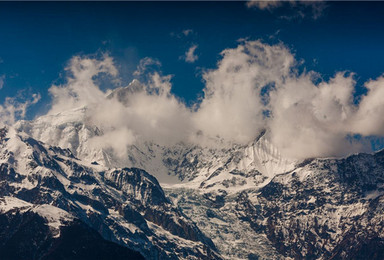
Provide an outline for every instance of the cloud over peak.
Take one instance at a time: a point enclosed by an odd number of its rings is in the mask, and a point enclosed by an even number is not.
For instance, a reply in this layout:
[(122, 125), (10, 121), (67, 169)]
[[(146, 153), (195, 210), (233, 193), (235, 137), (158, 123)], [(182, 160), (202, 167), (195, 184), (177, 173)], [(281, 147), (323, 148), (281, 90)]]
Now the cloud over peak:
[(91, 103), (96, 103), (104, 98), (105, 94), (95, 83), (94, 78), (100, 74), (103, 73), (116, 77), (118, 72), (114, 65), (113, 60), (110, 56), (105, 55), (100, 59), (86, 57), (74, 56), (70, 61), (66, 69), (69, 73), (66, 84), (62, 86), (52, 85), (48, 92), (52, 95), (53, 99), (52, 107), (49, 113), (52, 114), (73, 108), (85, 106)]
[[(356, 82), (353, 73), (338, 72), (330, 80), (322, 80), (319, 74), (313, 71), (299, 70), (300, 65), (292, 51), (283, 44), (270, 45), (258, 40), (254, 41), (242, 40), (237, 47), (223, 50), (215, 68), (203, 71), (204, 89), (204, 97), (191, 107), (187, 106), (172, 94), (172, 77), (161, 73), (158, 69), (148, 69), (148, 66), (160, 67), (159, 61), (147, 58), (141, 61), (135, 74), (139, 79), (124, 87), (101, 90), (97, 83), (97, 79), (100, 75), (107, 74), (113, 78), (117, 77), (118, 72), (111, 57), (105, 55), (100, 59), (76, 56), (72, 58), (67, 68), (69, 73), (65, 85), (53, 86), (49, 90), (53, 97), (52, 107), (49, 113), (53, 114), (79, 107), (86, 107), (86, 122), (98, 127), (104, 134), (91, 140), (91, 144), (99, 148), (112, 148), (120, 157), (125, 155), (127, 146), (141, 140), (170, 146), (182, 142), (206, 146), (217, 145), (217, 139), (222, 145), (245, 144), (253, 141), (263, 129), (267, 129), (267, 134), (274, 145), (278, 147), (285, 156), (295, 158), (339, 156), (361, 151), (368, 151), (370, 147), (366, 140), (374, 135), (379, 138), (384, 136), (384, 120), (382, 116), (384, 112), (384, 76), (368, 81), (365, 85), (368, 92), (359, 99), (359, 103), (354, 102)], [(15, 122), (14, 118), (9, 117), (15, 104), (10, 101), (0, 108), (2, 117), (7, 114), (10, 122)], [(17, 111), (24, 112), (24, 107), (20, 106)]]

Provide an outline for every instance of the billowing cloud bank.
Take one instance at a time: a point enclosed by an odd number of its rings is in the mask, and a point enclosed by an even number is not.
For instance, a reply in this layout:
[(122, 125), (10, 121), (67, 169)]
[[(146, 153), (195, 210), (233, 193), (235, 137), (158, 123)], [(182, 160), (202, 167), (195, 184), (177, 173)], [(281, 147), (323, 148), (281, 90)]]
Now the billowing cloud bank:
[[(358, 104), (354, 103), (355, 80), (352, 73), (340, 72), (326, 82), (318, 74), (312, 71), (299, 72), (297, 68), (299, 64), (290, 50), (283, 44), (269, 45), (259, 41), (242, 41), (236, 48), (224, 50), (216, 68), (203, 72), (203, 78), (205, 82), (204, 97), (190, 109), (171, 93), (171, 76), (164, 76), (160, 72), (146, 70), (146, 66), (159, 63), (149, 59), (144, 60), (135, 74), (147, 80), (135, 81), (123, 88), (104, 91), (96, 84), (99, 75), (108, 74), (113, 77), (117, 77), (118, 73), (111, 57), (105, 56), (100, 59), (94, 59), (87, 57), (73, 57), (67, 69), (70, 73), (66, 84), (59, 86), (52, 86), (49, 90), (53, 97), (52, 107), (48, 114), (55, 114), (70, 109), (87, 106), (87, 123), (97, 125), (105, 134), (92, 139), (92, 146), (113, 148), (117, 154), (124, 156), (127, 145), (133, 144), (139, 140), (152, 141), (164, 145), (172, 145), (182, 141), (202, 145), (217, 145), (218, 141), (225, 145), (236, 143), (245, 144), (257, 137), (261, 130), (266, 129), (271, 140), (286, 156), (296, 158), (337, 156), (369, 150), (369, 146), (363, 141), (366, 136), (384, 137), (384, 76), (365, 83), (368, 93), (361, 97)], [(357, 140), (355, 134), (364, 137)]]
[(219, 136), (227, 140), (242, 143), (252, 140), (264, 128), (269, 130), (271, 140), (286, 156), (298, 158), (332, 156), (337, 156), (370, 149), (367, 145), (351, 137), (357, 133), (366, 136), (373, 135), (382, 136), (384, 123), (381, 111), (384, 107), (383, 95), (384, 87), (384, 82), (382, 77), (367, 83), (368, 94), (362, 97), (361, 102), (356, 105), (353, 101), (353, 96), (356, 84), (351, 73), (340, 72), (328, 81), (321, 81), (318, 74), (312, 71), (308, 72), (298, 73), (297, 68), (297, 61), (288, 48), (282, 44), (271, 46), (258, 41), (241, 43), (237, 48), (224, 50), (217, 69), (208, 71), (203, 75), (206, 82), (205, 97), (196, 113), (193, 114), (194, 125), (208, 136)]

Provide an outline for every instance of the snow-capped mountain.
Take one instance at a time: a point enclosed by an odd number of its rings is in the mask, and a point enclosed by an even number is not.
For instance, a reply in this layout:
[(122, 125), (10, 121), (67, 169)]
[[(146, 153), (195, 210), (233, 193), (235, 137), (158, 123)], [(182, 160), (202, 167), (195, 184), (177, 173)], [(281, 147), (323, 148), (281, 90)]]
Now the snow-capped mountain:
[(141, 168), (155, 176), (162, 183), (183, 183), (188, 182), (188, 186), (193, 185), (209, 189), (213, 187), (215, 189), (221, 188), (236, 187), (241, 190), (261, 184), (275, 175), (293, 169), (297, 162), (283, 158), (277, 150), (266, 137), (264, 132), (253, 142), (247, 145), (235, 145), (231, 147), (220, 147), (214, 148), (182, 143), (171, 146), (162, 146), (152, 142), (138, 140), (127, 148), (127, 155), (122, 158), (116, 155), (112, 149), (103, 149), (92, 146), (92, 138), (103, 135), (103, 130), (92, 124), (87, 122), (86, 108), (79, 108), (55, 115), (42, 116), (33, 121), (19, 121), (15, 127), (18, 131), (26, 133), (36, 139), (51, 145), (70, 149), (76, 157), (86, 161), (95, 161), (106, 167), (130, 167)]
[[(64, 210), (93, 227), (105, 238), (141, 252), (147, 258), (177, 257), (183, 259), (191, 257), (202, 258), (247, 259), (384, 259), (383, 207), (384, 181), (384, 152), (373, 154), (360, 154), (338, 159), (333, 158), (298, 160), (285, 159), (268, 139), (268, 132), (262, 132), (259, 137), (247, 145), (234, 145), (230, 147), (201, 147), (197, 145), (182, 143), (171, 146), (163, 146), (155, 143), (138, 140), (127, 148), (127, 155), (123, 158), (115, 155), (112, 150), (92, 146), (92, 138), (104, 135), (103, 130), (87, 120), (87, 108), (80, 108), (54, 115), (43, 116), (33, 121), (20, 121), (14, 126), (23, 143), (27, 140), (40, 140), (52, 147), (29, 152), (38, 165), (50, 169), (40, 157), (49, 156), (64, 173), (56, 174), (56, 179), (64, 186), (63, 190), (71, 196), (70, 203), (49, 199), (48, 202)], [(10, 179), (13, 186), (5, 186), (6, 197), (16, 193), (17, 198), (25, 200), (22, 189), (46, 190), (45, 185), (35, 188), (36, 179), (46, 177), (22, 178), (16, 174)], [(17, 173), (34, 171), (27, 160), (19, 166), (16, 162), (11, 168)], [(10, 139), (1, 150), (12, 150), (18, 147)], [(83, 216), (90, 208), (97, 217)], [(46, 176), (45, 170), (31, 175)], [(12, 156), (11, 163), (21, 157)], [(35, 141), (39, 146), (46, 147), (42, 143)], [(116, 171), (115, 167), (128, 168)], [(160, 187), (155, 178), (159, 181), (165, 192)], [(15, 187), (25, 187), (18, 191)]]
[[(57, 244), (54, 239), (68, 239), (61, 236), (65, 231), (67, 226), (71, 226), (75, 222), (87, 227), (91, 230), (95, 230), (103, 237), (99, 240), (114, 242), (116, 250), (124, 246), (139, 252), (147, 258), (154, 259), (176, 259), (181, 258), (200, 259), (205, 257), (218, 258), (213, 243), (188, 219), (176, 208), (170, 203), (156, 179), (145, 171), (138, 168), (108, 169), (94, 162), (85, 162), (78, 159), (67, 149), (45, 145), (23, 133), (19, 133), (12, 128), (8, 129), (4, 128), (1, 132), (0, 147), (0, 171), (1, 181), (0, 190), (1, 198), (0, 205), (1, 217), (17, 214), (21, 218), (38, 218), (44, 220), (41, 226), (47, 227), (50, 231), (45, 233), (54, 241), (50, 244)], [(50, 253), (50, 247), (41, 246), (36, 248), (43, 256)], [(3, 232), (1, 239), (2, 244), (6, 244), (7, 240)], [(13, 218), (8, 217), (6, 222), (12, 222)], [(37, 254), (35, 258), (41, 258)]]

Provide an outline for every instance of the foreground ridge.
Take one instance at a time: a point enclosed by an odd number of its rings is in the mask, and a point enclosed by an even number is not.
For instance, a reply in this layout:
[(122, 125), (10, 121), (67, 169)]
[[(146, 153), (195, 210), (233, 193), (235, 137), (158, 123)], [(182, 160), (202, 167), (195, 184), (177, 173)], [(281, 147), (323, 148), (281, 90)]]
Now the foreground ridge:
[[(118, 252), (134, 252), (124, 248), (129, 248), (139, 252), (149, 259), (175, 259), (182, 258), (199, 259), (203, 258), (220, 259), (212, 242), (200, 232), (198, 228), (170, 203), (156, 179), (145, 171), (135, 168), (113, 169), (107, 169), (95, 162), (91, 163), (86, 163), (76, 158), (69, 149), (49, 146), (11, 128), (1, 130), (0, 153), (0, 192), (2, 200), (0, 204), (0, 218), (11, 223), (18, 218), (24, 219), (28, 222), (32, 218), (39, 219), (41, 232), (45, 232), (52, 241), (46, 240), (53, 246), (57, 245), (57, 240), (66, 240), (65, 234), (69, 230), (86, 229), (95, 237), (95, 231), (102, 236), (97, 238), (107, 245), (111, 245), (109, 241), (116, 243), (109, 249)], [(42, 250), (41, 255), (49, 254), (50, 247), (42, 245), (35, 250)], [(10, 240), (6, 237), (1, 237), (2, 244), (6, 244)]]

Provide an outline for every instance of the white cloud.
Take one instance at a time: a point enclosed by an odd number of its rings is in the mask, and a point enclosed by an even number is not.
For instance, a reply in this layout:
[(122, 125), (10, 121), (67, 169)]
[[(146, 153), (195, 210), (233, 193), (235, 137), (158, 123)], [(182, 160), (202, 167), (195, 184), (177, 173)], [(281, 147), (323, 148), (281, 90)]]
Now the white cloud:
[(263, 86), (275, 81), (280, 81), (289, 74), (291, 67), (295, 61), (288, 49), (281, 45), (272, 46), (266, 45), (257, 40), (252, 42), (245, 42), (234, 49), (227, 49), (222, 52), (223, 57), (216, 70), (208, 70), (203, 76), (206, 84), (204, 91), (205, 97), (202, 102), (199, 109), (194, 116), (194, 121), (198, 129), (202, 130), (204, 134), (212, 137), (219, 136), (229, 141), (245, 143), (255, 137), (261, 129), (265, 127), (265, 123), (263, 120), (263, 113), (264, 107), (260, 98), (260, 92)]
[[(191, 127), (189, 118), (190, 114), (189, 110), (170, 93), (171, 86), (170, 82), (171, 76), (162, 76), (158, 73), (154, 73), (141, 89), (131, 85), (119, 90), (130, 93), (121, 98), (118, 103), (119, 96), (113, 96), (113, 98), (102, 101), (95, 105), (89, 112), (91, 121), (100, 126), (106, 131), (124, 128), (128, 129), (132, 132), (132, 136), (149, 141), (154, 141), (160, 144), (168, 145), (183, 141), (187, 138), (187, 133)], [(120, 97), (124, 96), (120, 94)], [(135, 90), (130, 89), (131, 87)]]
[(384, 81), (383, 76), (366, 84), (369, 91), (359, 104), (354, 104), (353, 97), (356, 83), (351, 73), (340, 72), (328, 81), (322, 81), (318, 74), (312, 71), (299, 73), (297, 69), (298, 63), (290, 50), (282, 44), (272, 45), (265, 44), (259, 41), (245, 41), (236, 48), (224, 50), (217, 69), (208, 71), (203, 75), (206, 82), (205, 96), (201, 103), (199, 108), (193, 115), (194, 124), (197, 129), (201, 130), (203, 135), (212, 138), (218, 136), (229, 142), (246, 143), (254, 139), (262, 129), (266, 128), (272, 141), (286, 156), (297, 158), (333, 156), (338, 156), (369, 149), (365, 142), (359, 142), (349, 137), (355, 134), (384, 136), (384, 120), (381, 116), (384, 112), (384, 102), (381, 98), (384, 94)]
[(353, 93), (355, 84), (352, 75), (347, 76), (341, 72), (327, 82), (322, 82), (316, 86), (313, 82), (313, 76), (311, 72), (307, 74), (302, 74), (297, 77), (291, 75), (276, 91), (271, 92), (269, 105), (273, 116), (268, 122), (268, 127), (270, 130), (272, 141), (288, 156), (301, 158), (305, 157), (334, 156), (346, 154), (361, 149), (358, 144), (352, 144), (346, 139), (347, 135), (351, 133), (350, 122), (353, 118), (355, 107), (353, 103)]
[(195, 52), (198, 47), (198, 45), (195, 45), (195, 44), (191, 46), (186, 52), (184, 58), (186, 62), (191, 63), (196, 62), (194, 61), (198, 60), (198, 56), (199, 55), (195, 54)]
[(98, 88), (93, 79), (102, 72), (113, 76), (117, 76), (117, 70), (113, 64), (112, 58), (106, 55), (100, 60), (94, 59), (86, 57), (85, 59), (78, 56), (72, 58), (66, 70), (70, 72), (70, 75), (67, 79), (67, 84), (63, 86), (52, 86), (49, 91), (53, 98), (53, 104), (49, 113), (53, 114), (73, 108), (80, 107), (90, 104), (95, 104), (104, 99), (105, 93)]
[(95, 136), (89, 140), (89, 145), (97, 149), (113, 149), (114, 153), (120, 158), (126, 158), (128, 145), (135, 142), (135, 137), (132, 131), (125, 127), (120, 127), (116, 129), (111, 129), (110, 131), (106, 131), (103, 135), (99, 136)]
[(368, 93), (362, 97), (362, 98), (355, 116), (352, 127), (353, 131), (367, 136), (373, 135), (378, 136), (383, 136), (384, 134), (384, 94), (384, 75), (376, 79), (368, 81), (365, 85), (368, 90)]

